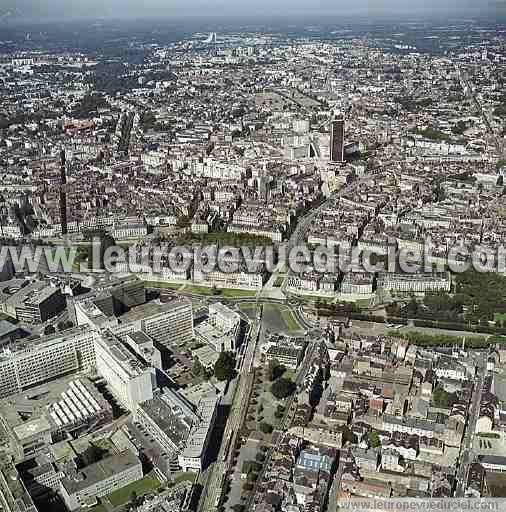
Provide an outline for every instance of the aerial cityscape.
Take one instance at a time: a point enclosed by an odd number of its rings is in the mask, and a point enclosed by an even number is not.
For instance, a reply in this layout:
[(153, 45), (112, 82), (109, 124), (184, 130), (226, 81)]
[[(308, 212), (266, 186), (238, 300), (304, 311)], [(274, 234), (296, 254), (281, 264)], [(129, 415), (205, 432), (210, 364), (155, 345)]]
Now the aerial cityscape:
[(354, 15), (351, 1), (324, 2), (304, 13), (304, 2), (260, 2), (253, 13), (229, 2), (176, 2), (169, 14), (158, 0), (147, 0), (145, 6), (109, 0), (100, 3), (21, 0), (0, 7), (0, 512), (325, 512), (439, 509), (452, 502), (457, 510), (506, 510), (506, 71), (506, 3), (489, 3), (482, 9), (417, 2), (410, 13), (394, 0), (380, 1), (368, 15), (361, 0)]

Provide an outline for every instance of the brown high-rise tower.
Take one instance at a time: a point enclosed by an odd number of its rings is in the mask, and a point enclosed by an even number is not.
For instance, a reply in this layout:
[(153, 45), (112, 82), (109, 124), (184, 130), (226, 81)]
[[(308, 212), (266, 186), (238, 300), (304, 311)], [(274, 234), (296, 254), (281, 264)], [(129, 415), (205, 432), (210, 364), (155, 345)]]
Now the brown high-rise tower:
[(64, 236), (68, 234), (67, 215), (67, 209), (66, 186), (67, 182), (66, 175), (66, 158), (65, 151), (66, 150), (62, 149), (60, 155), (61, 160), (60, 173), (60, 215), (62, 235)]
[(339, 119), (335, 119), (331, 122), (330, 145), (330, 158), (332, 162), (344, 162), (344, 142), (345, 126), (345, 122), (343, 118)]

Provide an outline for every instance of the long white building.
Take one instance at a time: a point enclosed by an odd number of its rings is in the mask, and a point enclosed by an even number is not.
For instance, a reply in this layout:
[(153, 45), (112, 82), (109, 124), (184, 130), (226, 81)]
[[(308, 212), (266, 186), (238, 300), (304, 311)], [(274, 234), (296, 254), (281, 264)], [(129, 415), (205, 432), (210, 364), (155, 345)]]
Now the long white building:
[(40, 341), (32, 341), (24, 346), (19, 344), (16, 351), (6, 350), (0, 355), (0, 398), (6, 397), (43, 382), (69, 373), (78, 371), (89, 372), (95, 367), (96, 363), (94, 343), (97, 337), (97, 332), (84, 327), (78, 327), (63, 333), (42, 338)]
[(85, 468), (78, 472), (75, 478), (65, 477), (60, 481), (60, 493), (68, 509), (73, 511), (97, 502), (96, 499), (105, 496), (138, 480), (143, 477), (141, 461), (131, 452), (125, 450), (125, 452), (108, 457)]
[(121, 324), (115, 316), (108, 316), (92, 300), (75, 303), (76, 318), (79, 325), (88, 325), (99, 330), (110, 330), (124, 341), (126, 335), (136, 332), (143, 332), (155, 341), (163, 345), (167, 346), (189, 342), (194, 338), (193, 313), (191, 301), (177, 300), (161, 305), (148, 303), (137, 306), (121, 317)]
[(96, 339), (96, 357), (97, 371), (108, 383), (111, 391), (121, 404), (131, 411), (135, 411), (139, 404), (153, 398), (153, 387), (150, 367), (145, 365), (130, 352), (120, 340), (109, 331), (105, 331)]
[(217, 412), (217, 407), (219, 402), (219, 398), (211, 396), (202, 398), (198, 405), (196, 414), (199, 419), (192, 427), (188, 437), (183, 451), (179, 454), (178, 459), (179, 464), (183, 471), (201, 471), (203, 467), (205, 455), (212, 434)]
[(160, 344), (168, 347), (189, 342), (194, 338), (193, 313), (191, 302), (183, 300), (177, 300), (166, 304), (160, 305), (147, 304), (133, 309), (123, 317), (123, 323), (111, 329), (119, 338), (136, 331), (141, 331), (145, 333), (156, 342)]

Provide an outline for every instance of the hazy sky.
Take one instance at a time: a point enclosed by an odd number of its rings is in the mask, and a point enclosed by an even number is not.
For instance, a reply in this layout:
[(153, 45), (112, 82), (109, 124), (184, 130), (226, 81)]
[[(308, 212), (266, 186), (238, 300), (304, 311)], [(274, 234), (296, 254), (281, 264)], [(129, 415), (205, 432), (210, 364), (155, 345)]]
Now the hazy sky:
[(303, 14), (314, 15), (331, 13), (336, 14), (384, 15), (407, 14), (411, 13), (415, 14), (438, 15), (448, 14), (462, 16), (469, 14), (491, 14), (500, 6), (506, 5), (506, 0), (0, 0), (0, 13), (12, 9), (17, 9), (23, 16), (30, 17), (58, 18), (67, 17), (95, 17), (110, 16), (114, 17), (159, 16), (182, 16), (192, 15), (205, 16), (269, 14)]

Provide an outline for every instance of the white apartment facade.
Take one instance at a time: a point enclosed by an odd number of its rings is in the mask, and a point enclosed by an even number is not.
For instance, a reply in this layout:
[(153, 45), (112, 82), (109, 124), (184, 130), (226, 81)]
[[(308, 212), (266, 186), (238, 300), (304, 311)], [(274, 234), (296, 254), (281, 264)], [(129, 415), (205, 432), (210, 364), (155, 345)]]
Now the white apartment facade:
[(40, 343), (34, 344), (29, 348), (15, 352), (4, 352), (0, 357), (0, 398), (6, 397), (19, 392), (26, 388), (60, 376), (68, 373), (80, 371), (87, 372), (91, 371), (96, 365), (95, 350), (94, 346), (97, 333), (84, 327), (78, 327), (62, 334), (43, 338)]
[(84, 469), (76, 480), (65, 477), (60, 481), (60, 493), (68, 509), (71, 511), (77, 510), (92, 503), (98, 498), (105, 496), (138, 480), (143, 477), (141, 462), (132, 452), (126, 451), (93, 464)]
[(108, 383), (112, 392), (121, 404), (131, 411), (135, 411), (140, 403), (144, 402), (153, 398), (153, 392), (151, 372), (150, 367), (145, 366), (126, 349), (119, 339), (110, 332), (105, 332), (97, 338), (96, 345), (96, 357), (97, 371)]
[(183, 472), (193, 471), (197, 472), (202, 470), (206, 451), (212, 434), (217, 413), (217, 409), (219, 402), (219, 398), (211, 396), (202, 398), (197, 408), (197, 415), (200, 419), (191, 429), (185, 448), (178, 457), (178, 462)]

